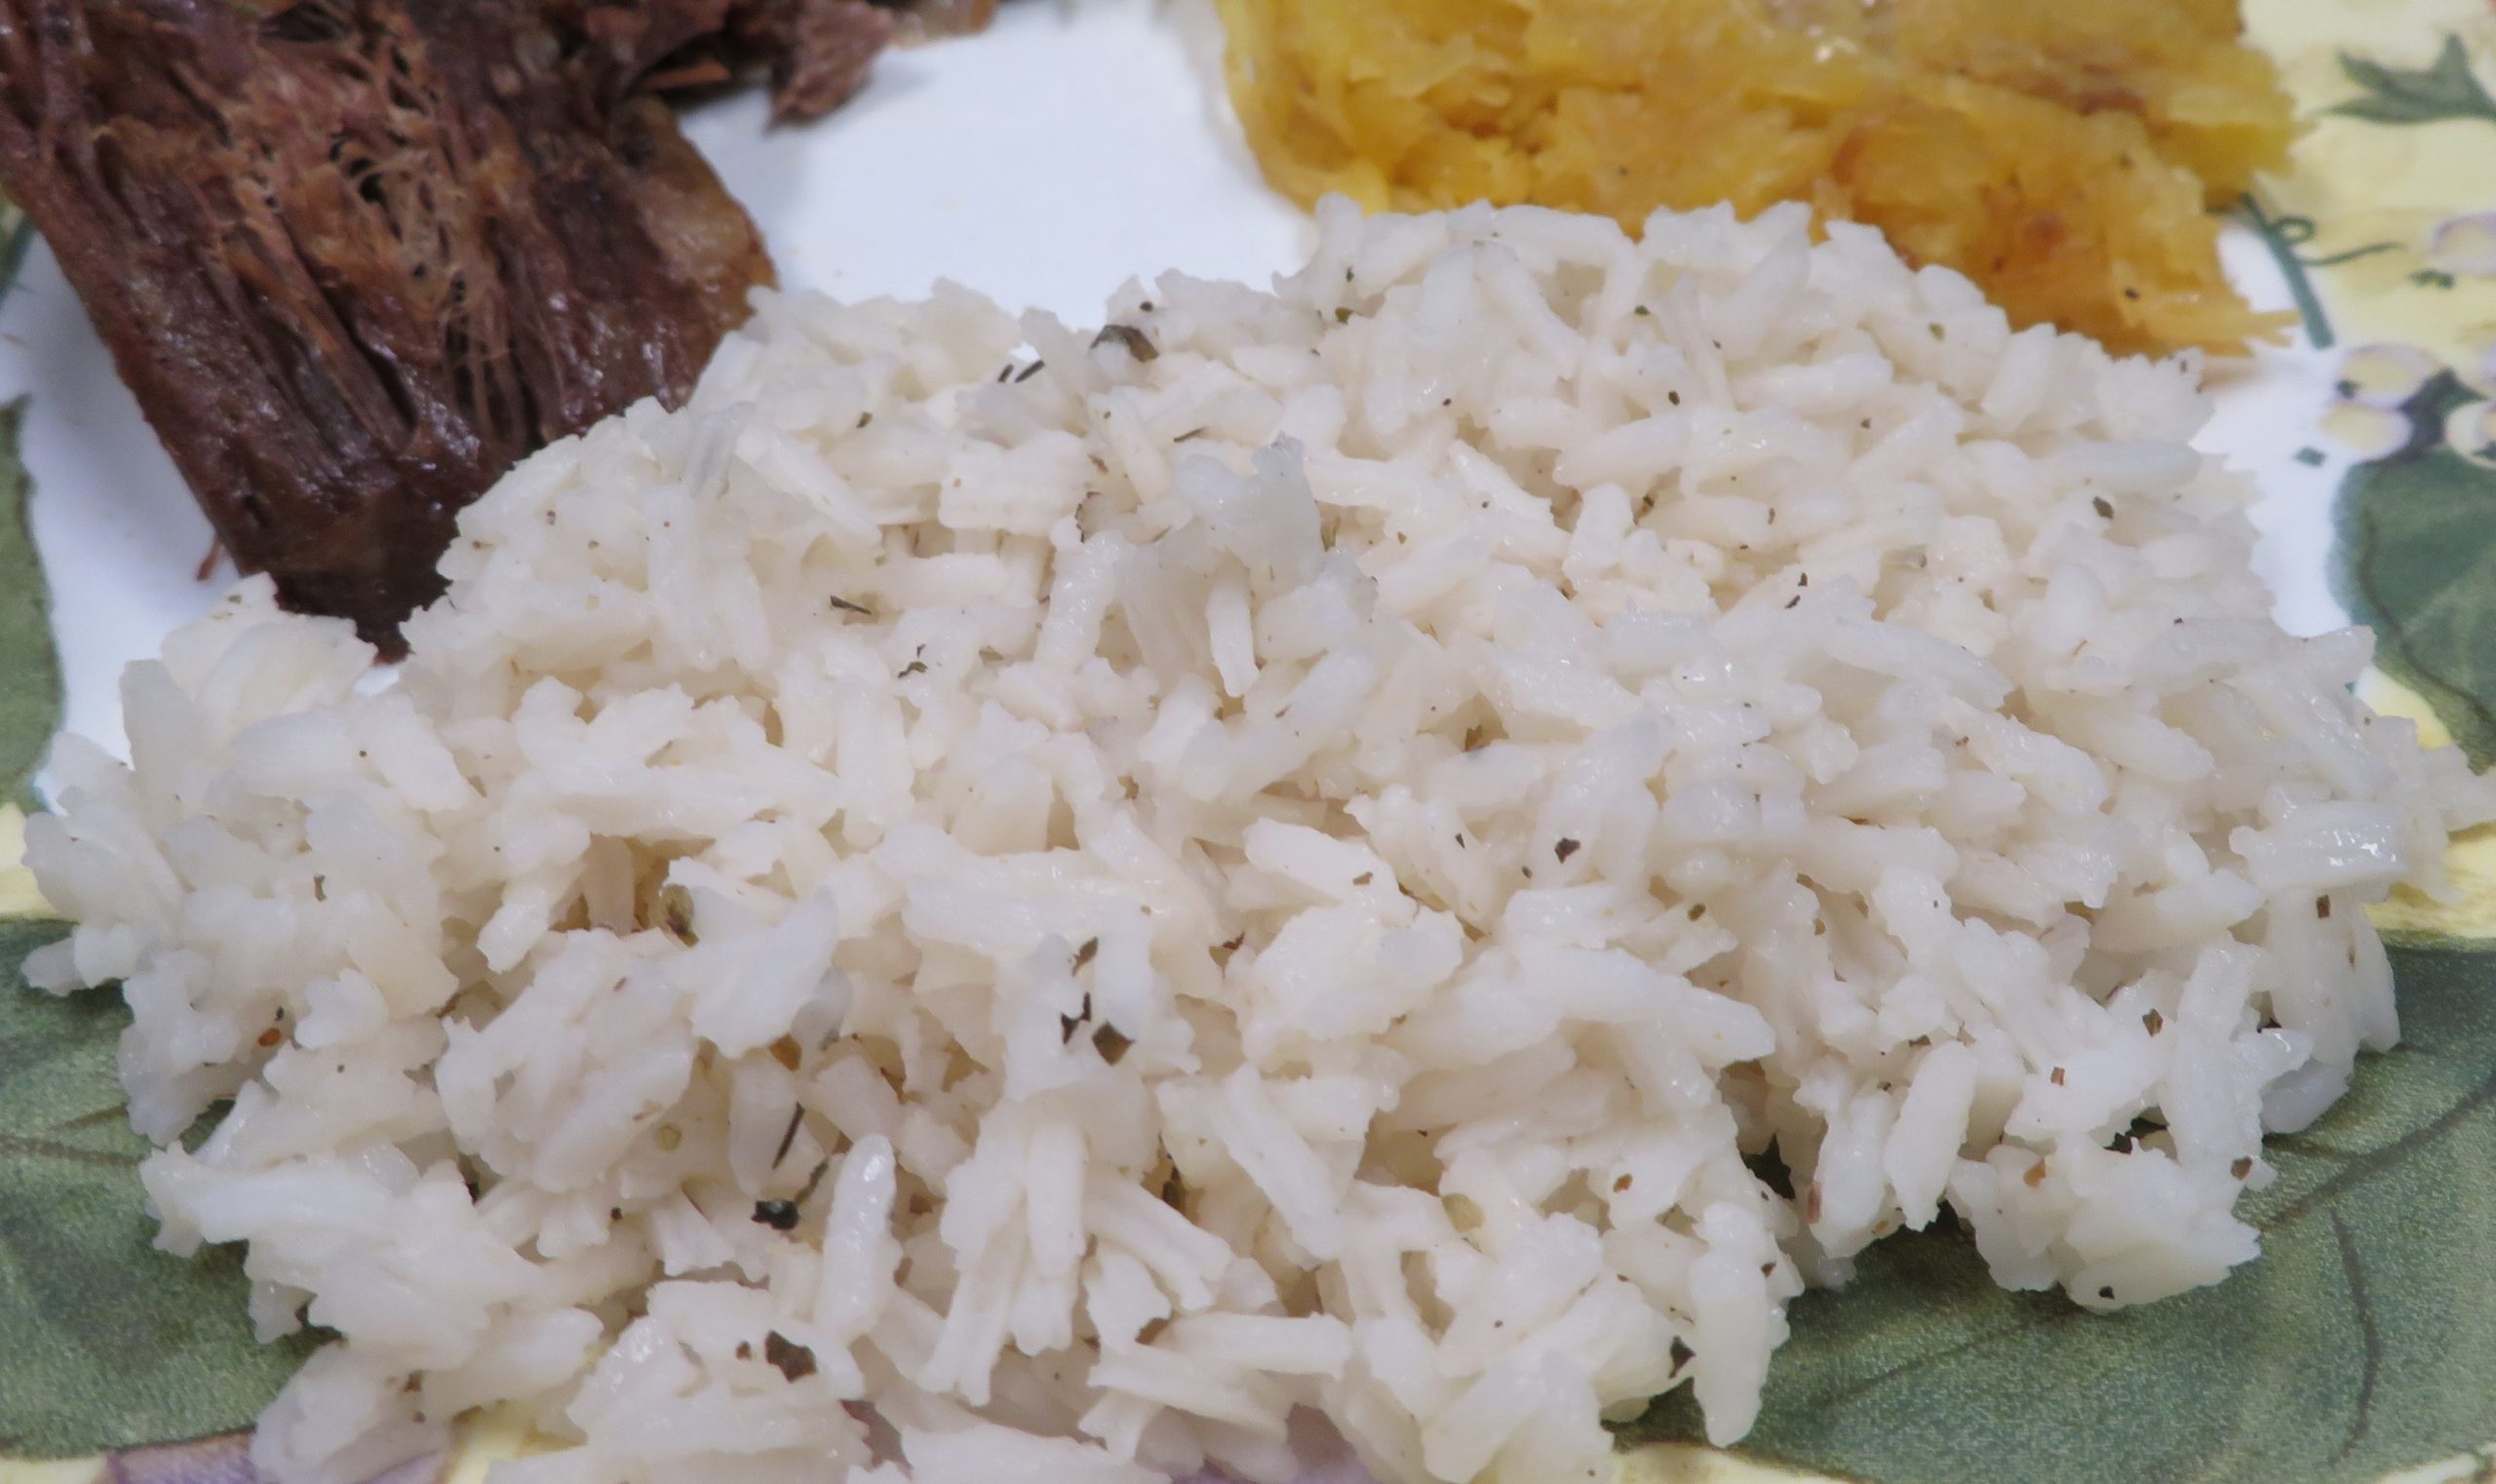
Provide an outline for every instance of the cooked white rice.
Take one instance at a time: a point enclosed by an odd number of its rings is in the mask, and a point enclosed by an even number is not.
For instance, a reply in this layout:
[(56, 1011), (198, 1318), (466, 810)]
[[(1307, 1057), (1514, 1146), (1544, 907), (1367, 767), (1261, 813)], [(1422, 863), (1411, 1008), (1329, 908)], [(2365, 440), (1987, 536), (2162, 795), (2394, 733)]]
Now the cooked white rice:
[[(29, 832), (43, 887), (81, 926), (36, 969), (57, 990), (120, 981), (136, 1017), (122, 1058), (168, 1246), (247, 1241), (259, 1328), (337, 1331), (264, 1420), (254, 1458), (278, 1481), (343, 1484), (439, 1444), (462, 1413), (505, 1401), (563, 1448), (504, 1466), (506, 1483), (1141, 1481), (1216, 1463), (1255, 1481), (1289, 1478), (1294, 1409), (1320, 1410), (1383, 1479), (1563, 1479), (1597, 1469), (1613, 1419), (1687, 1383), (1718, 1441), (1746, 1431), (1791, 1299), (1884, 1234), (1957, 1213), (2002, 1282), (2107, 1308), (2215, 1281), (2257, 1251), (2234, 1202), (2266, 1178), (2261, 1134), (2311, 1120), (2397, 1028), (2386, 959), (2361, 909), (2496, 805), (2460, 761), (2351, 699), (2367, 636), (2287, 637), (2251, 569), (2245, 488), (2185, 446), (2204, 413), (2192, 362), (2114, 361), (2086, 339), (2008, 329), (1970, 284), (1841, 224), (1814, 246), (1804, 213), (1658, 215), (1634, 244), (1607, 221), (1526, 210), (1364, 218), (1332, 202), (1314, 261), (1272, 293), (1173, 277), (1120, 293), (1105, 339), (948, 288), (923, 305), (767, 295), (682, 412), (645, 405), (530, 459), (471, 510), (393, 685), (343, 624), (280, 615), (256, 580), (126, 679), (132, 766), (64, 746), (62, 813)], [(1774, 1147), (1800, 1196), (1781, 1198), (1744, 1161)], [(196, 1152), (170, 1141), (220, 1099), (233, 1104)]]

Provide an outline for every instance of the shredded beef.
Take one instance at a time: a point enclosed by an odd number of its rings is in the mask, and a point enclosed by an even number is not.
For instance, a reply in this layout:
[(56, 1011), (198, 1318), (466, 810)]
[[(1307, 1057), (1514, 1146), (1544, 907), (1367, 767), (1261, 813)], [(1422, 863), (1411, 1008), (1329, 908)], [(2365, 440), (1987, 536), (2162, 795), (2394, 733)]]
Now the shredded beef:
[(648, 71), (727, 21), (727, 0), (585, 6), (492, 0), (0, 0), (0, 184), (40, 227), (226, 548), (246, 570), (267, 570), (291, 606), (348, 617), (385, 652), (397, 652), (399, 620), (442, 591), (435, 566), (460, 509), (525, 453), (645, 397), (680, 400), (770, 267), (754, 227), (644, 86)]

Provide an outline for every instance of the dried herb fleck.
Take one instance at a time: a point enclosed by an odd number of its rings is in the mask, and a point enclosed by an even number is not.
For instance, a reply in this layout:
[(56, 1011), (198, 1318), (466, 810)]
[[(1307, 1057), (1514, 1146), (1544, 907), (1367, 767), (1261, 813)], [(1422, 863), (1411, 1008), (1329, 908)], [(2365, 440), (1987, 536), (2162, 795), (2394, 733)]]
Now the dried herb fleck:
[(691, 946), (699, 942), (694, 923), (694, 905), (689, 891), (682, 884), (672, 882), (662, 886), (658, 895), (659, 924), (665, 932), (682, 944)]
[(1148, 363), (1157, 358), (1158, 351), (1147, 334), (1136, 327), (1120, 324), (1111, 324), (1103, 327), (1092, 343), (1095, 348), (1106, 343), (1113, 343), (1124, 347), (1133, 358), (1141, 363)]
[(817, 1357), (809, 1347), (790, 1340), (775, 1329), (766, 1335), (762, 1355), (767, 1363), (778, 1369), (787, 1381), (794, 1383), (815, 1374), (818, 1368)]

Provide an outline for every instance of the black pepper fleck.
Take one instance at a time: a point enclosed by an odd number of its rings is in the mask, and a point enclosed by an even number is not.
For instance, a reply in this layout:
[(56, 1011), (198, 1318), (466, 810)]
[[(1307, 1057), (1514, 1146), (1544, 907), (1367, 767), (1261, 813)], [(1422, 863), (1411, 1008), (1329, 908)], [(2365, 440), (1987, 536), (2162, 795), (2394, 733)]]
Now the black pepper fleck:
[(781, 1372), (787, 1381), (794, 1383), (816, 1373), (818, 1367), (815, 1354), (809, 1347), (790, 1340), (775, 1329), (767, 1334), (763, 1348), (764, 1359)]
[(790, 1119), (775, 1152), (771, 1167), (776, 1168), (786, 1159), (802, 1121), (803, 1109), (800, 1106), (793, 1109)]

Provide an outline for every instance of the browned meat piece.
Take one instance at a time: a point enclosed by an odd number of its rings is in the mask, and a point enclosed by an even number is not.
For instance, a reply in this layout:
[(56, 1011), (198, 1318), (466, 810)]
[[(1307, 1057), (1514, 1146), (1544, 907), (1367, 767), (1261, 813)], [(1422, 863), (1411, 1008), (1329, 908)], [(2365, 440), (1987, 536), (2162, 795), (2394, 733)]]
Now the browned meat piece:
[(866, 81), (872, 62), (895, 33), (892, 15), (864, 0), (791, 0), (759, 8), (758, 41), (770, 61), (773, 112), (780, 120), (819, 118), (848, 99)]
[(977, 33), (989, 25), (1000, 0), (911, 0), (900, 8), (899, 39), (909, 41)]
[[(754, 66), (768, 71), (775, 121), (809, 120), (829, 112), (852, 97), (866, 80), (876, 56), (887, 45), (976, 32), (990, 23), (999, 0), (724, 0), (724, 15), (717, 14), (722, 0), (671, 0), (679, 8), (711, 7), (716, 32), (692, 31), (700, 37), (684, 52), (640, 50), (668, 59), (647, 77), (647, 85), (662, 91), (717, 87)], [(644, 25), (631, 7), (609, 4), (624, 28)], [(682, 25), (670, 34), (689, 34)]]
[[(768, 71), (775, 121), (811, 120), (840, 105), (864, 84), (876, 57), (896, 34), (895, 13), (866, 0), (665, 0), (682, 13), (699, 8), (703, 13), (690, 27), (684, 15), (667, 18), (675, 23), (652, 24), (644, 14), (649, 5), (594, 4), (587, 17), (591, 25), (624, 41), (630, 55), (667, 60), (645, 76), (647, 86), (660, 91), (707, 90), (729, 82), (747, 71)], [(636, 46), (627, 39), (646, 31), (657, 34), (659, 44)]]
[(399, 620), (442, 591), (434, 566), (461, 508), (526, 452), (644, 397), (681, 398), (769, 266), (755, 229), (655, 100), (634, 89), (641, 72), (720, 21), (725, 0), (609, 7), (604, 20), (525, 0), (0, 0), (0, 183), (43, 230), (150, 419), (239, 564), (271, 574), (291, 606), (352, 618), (368, 639), (395, 653)]

